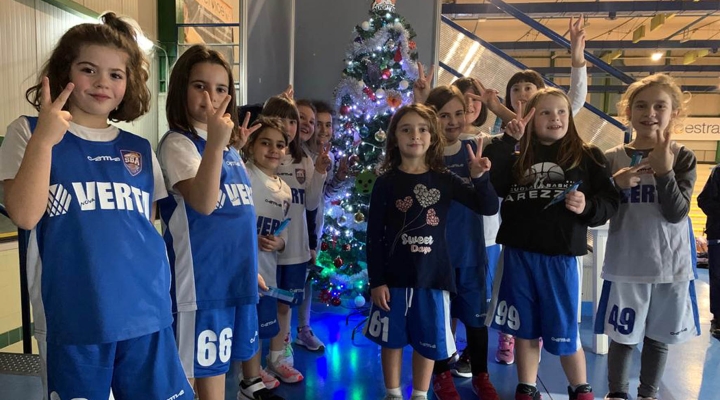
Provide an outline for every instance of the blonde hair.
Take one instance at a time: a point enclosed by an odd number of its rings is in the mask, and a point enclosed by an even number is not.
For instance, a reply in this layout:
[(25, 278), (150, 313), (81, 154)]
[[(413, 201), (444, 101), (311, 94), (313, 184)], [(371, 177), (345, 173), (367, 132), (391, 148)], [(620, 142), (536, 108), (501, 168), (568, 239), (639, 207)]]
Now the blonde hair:
[(643, 78), (631, 84), (621, 98), (617, 105), (618, 111), (618, 115), (624, 118), (626, 124), (630, 122), (631, 107), (637, 96), (640, 92), (650, 87), (658, 87), (664, 90), (670, 96), (672, 103), (672, 108), (677, 114), (671, 119), (669, 128), (671, 131), (675, 130), (686, 115), (688, 108), (687, 106), (692, 95), (688, 92), (683, 92), (679, 86), (672, 77), (662, 73), (658, 73)]

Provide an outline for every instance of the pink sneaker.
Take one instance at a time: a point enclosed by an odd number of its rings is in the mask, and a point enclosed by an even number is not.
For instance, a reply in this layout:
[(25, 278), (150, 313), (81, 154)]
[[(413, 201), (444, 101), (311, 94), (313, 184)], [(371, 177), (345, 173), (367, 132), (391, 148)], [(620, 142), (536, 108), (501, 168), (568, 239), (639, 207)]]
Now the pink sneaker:
[(306, 347), (309, 351), (323, 351), (325, 347), (324, 343), (317, 338), (314, 334), (313, 329), (309, 326), (305, 326), (298, 328), (298, 334), (295, 340), (296, 344)]
[(260, 372), (260, 376), (262, 380), (262, 381), (266, 388), (271, 390), (277, 388), (280, 384), (280, 382), (273, 376), (269, 374), (263, 369), (261, 369)]
[(496, 362), (501, 364), (510, 365), (514, 363), (514, 345), (515, 341), (513, 336), (501, 333), (499, 335), (498, 349), (495, 358)]
[(302, 381), (304, 377), (299, 371), (292, 366), (287, 363), (284, 358), (280, 358), (274, 363), (271, 361), (269, 355), (267, 358), (267, 364), (266, 371), (268, 374), (273, 376), (285, 383), (297, 383)]

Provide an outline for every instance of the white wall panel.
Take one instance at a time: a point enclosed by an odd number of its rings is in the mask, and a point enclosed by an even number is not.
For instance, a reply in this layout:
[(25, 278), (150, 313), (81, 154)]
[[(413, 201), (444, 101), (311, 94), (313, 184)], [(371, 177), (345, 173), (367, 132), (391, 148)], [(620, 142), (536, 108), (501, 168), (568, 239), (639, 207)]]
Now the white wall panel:
[(113, 11), (118, 14), (123, 14), (123, 0), (75, 0), (76, 3), (81, 4), (90, 9), (100, 14), (106, 11)]

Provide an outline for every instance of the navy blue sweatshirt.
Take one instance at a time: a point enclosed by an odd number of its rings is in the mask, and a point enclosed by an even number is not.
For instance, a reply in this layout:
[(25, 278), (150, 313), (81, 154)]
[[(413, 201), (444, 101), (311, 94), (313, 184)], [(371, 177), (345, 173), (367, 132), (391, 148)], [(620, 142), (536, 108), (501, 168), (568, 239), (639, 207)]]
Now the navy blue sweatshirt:
[(472, 180), (472, 186), (453, 173), (431, 171), (421, 174), (408, 174), (396, 169), (379, 176), (372, 191), (368, 218), (367, 249), (368, 272), (371, 289), (379, 286), (440, 289), (455, 293), (454, 272), (450, 263), (446, 242), (446, 231), (447, 215), (452, 201), (456, 201), (478, 213), (490, 215), (498, 212), (497, 195), (491, 184), (487, 173), (480, 178)]

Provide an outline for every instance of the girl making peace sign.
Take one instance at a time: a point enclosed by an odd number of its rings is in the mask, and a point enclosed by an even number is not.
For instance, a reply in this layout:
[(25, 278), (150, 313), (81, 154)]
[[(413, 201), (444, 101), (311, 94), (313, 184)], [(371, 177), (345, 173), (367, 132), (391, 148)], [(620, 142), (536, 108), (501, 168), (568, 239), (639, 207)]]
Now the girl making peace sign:
[(240, 128), (236, 120), (235, 90), (230, 67), (222, 55), (201, 45), (196, 45), (187, 50), (177, 61), (170, 76), (167, 111), (170, 130), (159, 143), (159, 156), (166, 178), (167, 188), (172, 195), (160, 204), (165, 239), (173, 273), (173, 307), (177, 313), (175, 327), (180, 356), (188, 378), (196, 378), (200, 400), (220, 400), (225, 398), (225, 376), (231, 360), (246, 361), (257, 352), (258, 321), (257, 317), (258, 283), (256, 219), (249, 179), (243, 162), (234, 145), (240, 147), (259, 125), (247, 128), (249, 114)]
[[(369, 278), (373, 303), (364, 334), (382, 347), (382, 365), (388, 400), (402, 398), (400, 391), (400, 373), (402, 348), (409, 343), (413, 348), (413, 400), (426, 399), (435, 360), (446, 360), (456, 351), (450, 327), (450, 293), (456, 292), (446, 239), (447, 214), (453, 200), (479, 213), (496, 213), (498, 208), (497, 195), (490, 184), (487, 172), (490, 168), (490, 162), (467, 144), (471, 185), (445, 168), (443, 159), (444, 137), (440, 132), (437, 114), (430, 108), (419, 103), (400, 108), (393, 117), (388, 130), (386, 157), (382, 163), (371, 197), (367, 236), (367, 254)], [(477, 148), (483, 149), (480, 141)]]

